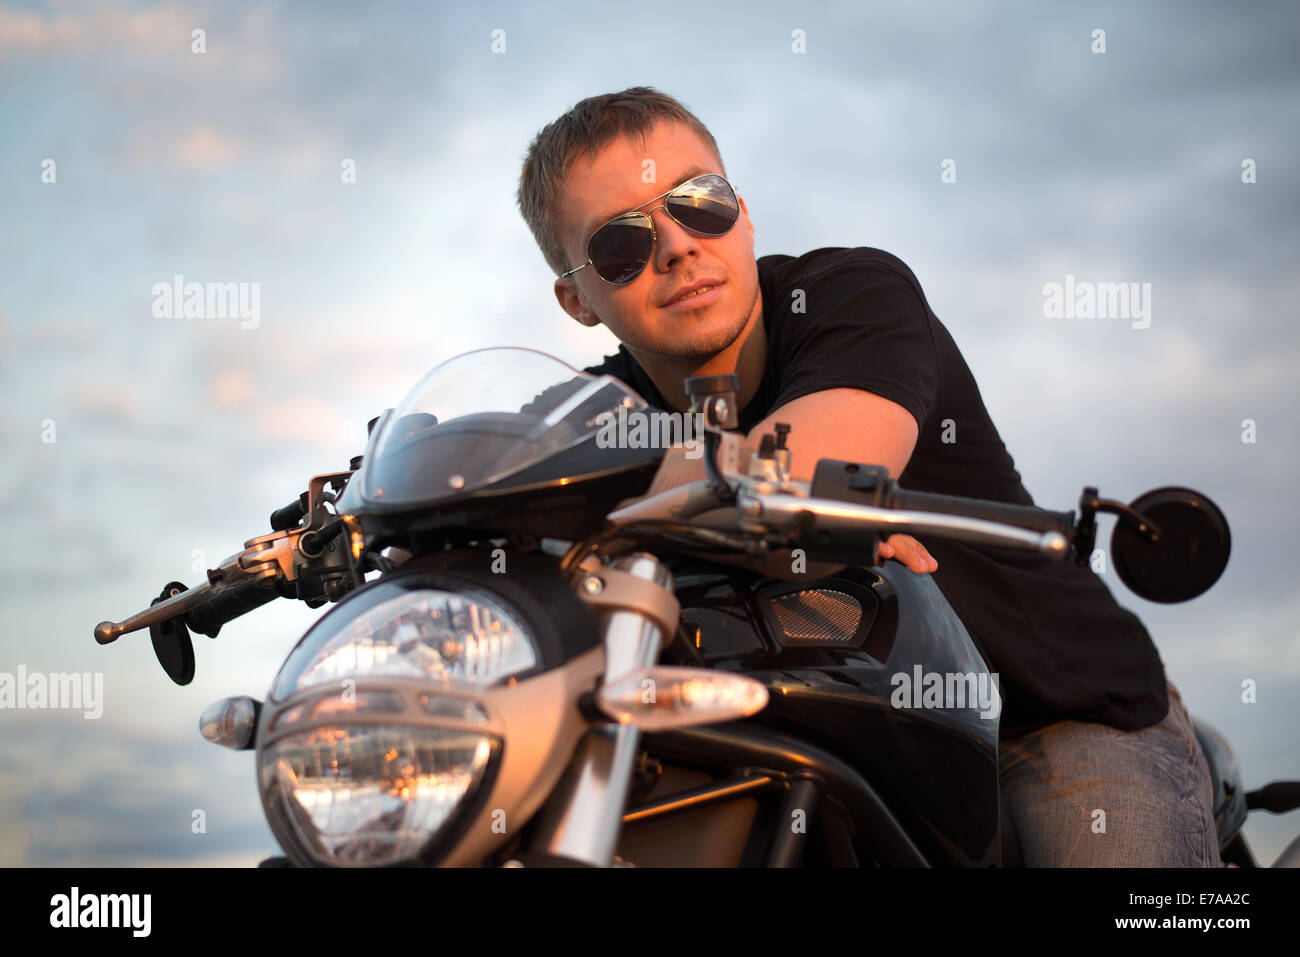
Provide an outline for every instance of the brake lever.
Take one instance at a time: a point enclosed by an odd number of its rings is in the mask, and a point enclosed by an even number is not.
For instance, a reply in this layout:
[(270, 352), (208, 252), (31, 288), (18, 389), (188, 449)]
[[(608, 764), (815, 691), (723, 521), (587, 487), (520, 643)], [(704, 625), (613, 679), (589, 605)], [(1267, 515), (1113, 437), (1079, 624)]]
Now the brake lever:
[[(208, 571), (208, 581), (168, 598), (121, 622), (102, 621), (94, 627), (95, 641), (102, 645), (111, 643), (123, 635), (182, 616), (222, 593), (252, 579), (268, 580), (277, 578), (282, 549), (264, 540), (278, 538), (287, 538), (287, 533), (280, 532), (247, 541), (245, 550), (228, 557), (217, 568)], [(251, 561), (249, 565), (244, 564), (245, 557)]]
[(168, 598), (121, 622), (102, 621), (94, 627), (96, 643), (106, 645), (124, 635), (187, 614), (217, 596), (255, 579), (278, 591), (287, 583), (303, 583), (306, 571), (311, 573), (311, 594), (304, 595), (300, 586), (298, 597), (313, 607), (341, 596), (344, 590), (340, 584), (348, 570), (344, 549), (336, 549), (330, 555), (328, 536), (321, 534), (330, 526), (337, 528), (339, 520), (324, 507), (331, 500), (325, 492), (326, 485), (343, 485), (355, 470), (321, 474), (310, 478), (307, 492), (308, 502), (304, 523), (295, 528), (273, 532), (246, 540), (243, 551), (234, 554), (206, 573), (207, 581)]

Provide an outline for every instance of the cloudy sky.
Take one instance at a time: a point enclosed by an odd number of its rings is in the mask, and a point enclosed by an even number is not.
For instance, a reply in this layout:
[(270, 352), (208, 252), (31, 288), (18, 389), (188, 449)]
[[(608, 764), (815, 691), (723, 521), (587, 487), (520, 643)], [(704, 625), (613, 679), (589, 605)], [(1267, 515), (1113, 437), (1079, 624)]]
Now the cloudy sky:
[[(140, 3), (0, 2), (0, 525), (0, 672), (103, 672), (105, 714), (0, 711), (0, 864), (253, 863), (275, 849), (258, 807), (251, 757), (206, 745), (195, 728), (202, 707), (227, 694), (264, 695), (284, 654), (318, 613), (283, 602), (227, 626), (217, 641), (197, 637), (198, 677), (187, 689), (169, 684), (140, 633), (101, 649), (90, 637), (94, 623), (134, 613), (174, 577), (188, 582), (265, 530), (268, 511), (294, 498), (311, 474), (342, 468), (363, 447), (364, 425), (437, 362), (471, 348), (504, 344), (540, 347), (579, 365), (613, 349), (611, 336), (570, 322), (553, 302), (549, 274), (513, 204), (520, 159), (536, 130), (584, 96), (648, 83), (679, 97), (711, 127), (752, 214), (759, 255), (837, 245), (880, 246), (907, 261), (966, 356), (1027, 486), (1040, 505), (1071, 509), (1085, 483), (1125, 500), (1155, 485), (1187, 485), (1212, 495), (1232, 523), (1233, 558), (1220, 584), (1187, 606), (1152, 606), (1108, 578), (1123, 603), (1142, 615), (1189, 707), (1235, 742), (1248, 787), (1300, 775), (1300, 600), (1293, 585), (1300, 348), (1298, 133), (1300, 16), (1292, 3), (881, 3), (415, 4)], [(1043, 287), (1070, 275), (1081, 281), (1151, 283), (1150, 321), (1044, 317)], [(152, 288), (179, 274), (192, 281), (260, 284), (259, 321), (156, 317)], [(1260, 858), (1271, 860), (1300, 828), (1299, 812), (1247, 825)], [(205, 810), (207, 833), (191, 833), (193, 810)], [(1258, 702), (1241, 702), (1244, 680), (1257, 682)], [(193, 30), (205, 30), (206, 52), (193, 52)]]

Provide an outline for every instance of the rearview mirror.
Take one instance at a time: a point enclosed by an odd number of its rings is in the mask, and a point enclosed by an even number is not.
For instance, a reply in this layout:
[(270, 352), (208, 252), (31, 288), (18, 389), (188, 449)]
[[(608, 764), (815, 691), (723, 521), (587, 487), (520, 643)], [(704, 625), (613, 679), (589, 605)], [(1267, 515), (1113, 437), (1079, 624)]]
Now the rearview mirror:
[[(195, 659), (191, 637), (183, 616), (158, 622), (149, 626), (150, 636), (157, 660), (174, 683), (181, 686), (188, 685), (193, 679), (195, 672)], [(165, 586), (160, 595), (151, 602), (152, 606), (187, 590), (183, 583), (172, 582)]]
[(1157, 541), (1150, 541), (1122, 518), (1117, 522), (1112, 537), (1112, 553), (1115, 569), (1126, 586), (1140, 596), (1154, 602), (1171, 603), (1186, 601), (1203, 594), (1219, 579), (1227, 564), (1231, 543), (1228, 524), (1222, 512), (1209, 498), (1193, 490), (1179, 487), (1164, 487), (1142, 494), (1129, 507), (1154, 524), (1158, 531)]

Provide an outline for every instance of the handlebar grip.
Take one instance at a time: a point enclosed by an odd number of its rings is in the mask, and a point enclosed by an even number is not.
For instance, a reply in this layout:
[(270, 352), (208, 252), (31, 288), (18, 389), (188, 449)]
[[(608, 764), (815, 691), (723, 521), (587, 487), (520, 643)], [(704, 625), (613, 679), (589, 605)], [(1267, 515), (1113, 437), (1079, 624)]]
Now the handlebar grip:
[(216, 637), (222, 625), (255, 609), (279, 597), (274, 585), (258, 579), (249, 579), (226, 591), (219, 592), (199, 606), (190, 610), (185, 616), (185, 621), (189, 629), (212, 638)]
[(894, 486), (888, 502), (888, 507), (899, 509), (942, 513), (1003, 523), (1042, 532), (1057, 531), (1064, 535), (1069, 542), (1073, 542), (1075, 530), (1075, 511), (1057, 512), (1036, 507), (908, 490)]
[(1271, 783), (1246, 794), (1246, 803), (1249, 810), (1263, 809), (1275, 813), (1285, 813), (1300, 807), (1300, 781), (1280, 781)]

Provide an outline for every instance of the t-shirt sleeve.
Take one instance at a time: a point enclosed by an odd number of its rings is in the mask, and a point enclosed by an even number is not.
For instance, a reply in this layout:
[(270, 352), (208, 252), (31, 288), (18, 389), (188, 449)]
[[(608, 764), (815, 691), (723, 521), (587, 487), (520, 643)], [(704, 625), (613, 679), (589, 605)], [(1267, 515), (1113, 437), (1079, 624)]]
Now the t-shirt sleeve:
[(940, 377), (927, 306), (915, 285), (899, 272), (867, 260), (850, 256), (830, 270), (805, 282), (801, 304), (796, 277), (783, 292), (785, 307), (792, 311), (781, 325), (791, 331), (789, 344), (770, 343), (768, 347), (787, 348), (790, 355), (773, 409), (802, 396), (832, 388), (853, 388), (867, 391), (897, 403), (911, 413), (922, 428), (938, 402)]

